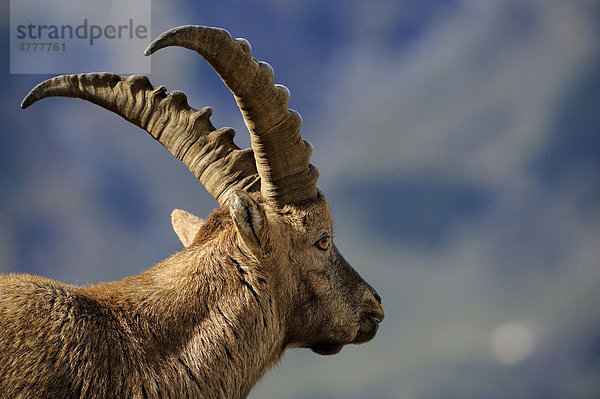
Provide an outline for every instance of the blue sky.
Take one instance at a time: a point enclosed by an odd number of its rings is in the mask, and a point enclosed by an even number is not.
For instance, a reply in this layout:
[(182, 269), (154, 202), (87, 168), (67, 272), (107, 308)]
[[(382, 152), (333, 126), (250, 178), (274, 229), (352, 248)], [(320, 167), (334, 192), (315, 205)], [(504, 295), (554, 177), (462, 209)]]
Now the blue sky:
[[(290, 107), (303, 114), (303, 136), (315, 145), (312, 161), (321, 171), (319, 185), (330, 202), (336, 226), (336, 243), (346, 258), (382, 294), (387, 317), (375, 341), (326, 358), (304, 351), (292, 351), (259, 385), (250, 397), (411, 398), (591, 398), (600, 391), (600, 318), (596, 309), (600, 299), (600, 182), (600, 3), (591, 0), (511, 1), (451, 1), (294, 1), (152, 2), (152, 38), (172, 27), (187, 24), (220, 26), (251, 41), (254, 56), (273, 65), (276, 81), (291, 89)], [(217, 204), (183, 166), (142, 131), (103, 109), (73, 99), (48, 99), (23, 111), (17, 107), (30, 88), (49, 76), (8, 74), (8, 17), (3, 18), (4, 61), (0, 69), (5, 98), (0, 119), (0, 271), (35, 273), (78, 285), (117, 279), (140, 271), (181, 248), (169, 225), (170, 210), (179, 207), (205, 217)], [(192, 107), (212, 106), (214, 126), (234, 126), (239, 145), (248, 145), (247, 133), (230, 94), (198, 54), (182, 49), (165, 49), (152, 56), (151, 83), (185, 91)]]

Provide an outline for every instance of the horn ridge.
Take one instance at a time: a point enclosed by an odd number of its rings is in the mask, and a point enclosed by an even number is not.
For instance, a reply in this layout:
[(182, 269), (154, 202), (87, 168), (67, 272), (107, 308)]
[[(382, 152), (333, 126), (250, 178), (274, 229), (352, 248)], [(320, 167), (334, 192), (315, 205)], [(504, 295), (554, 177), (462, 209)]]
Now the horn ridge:
[(177, 46), (196, 51), (210, 64), (233, 94), (249, 131), (257, 170), (261, 180), (261, 192), (265, 198), (279, 205), (317, 198), (316, 177), (316, 168), (309, 164), (310, 153), (300, 135), (301, 119), (298, 113), (287, 108), (287, 104), (290, 98), (289, 91), (285, 86), (274, 84), (274, 69), (267, 63), (253, 58), (250, 45), (245, 39), (235, 39), (224, 29), (190, 25), (172, 28), (158, 36), (146, 49), (145, 54), (149, 55), (165, 47)]
[(233, 141), (234, 132), (232, 128), (228, 134), (217, 134), (224, 129), (216, 130), (210, 121), (212, 111), (208, 106), (198, 111), (188, 105), (186, 95), (182, 92), (175, 90), (167, 94), (167, 89), (163, 86), (154, 88), (146, 76), (136, 75), (125, 77), (110, 73), (90, 73), (88, 74), (61, 75), (42, 82), (32, 89), (22, 102), (21, 107), (25, 108), (42, 99), (49, 97), (71, 97), (86, 100), (114, 112), (147, 132), (169, 150), (176, 158), (180, 159), (221, 205), (225, 204), (228, 198), (226, 194), (243, 186), (249, 191), (257, 191), (258, 176), (252, 153), (240, 149)]

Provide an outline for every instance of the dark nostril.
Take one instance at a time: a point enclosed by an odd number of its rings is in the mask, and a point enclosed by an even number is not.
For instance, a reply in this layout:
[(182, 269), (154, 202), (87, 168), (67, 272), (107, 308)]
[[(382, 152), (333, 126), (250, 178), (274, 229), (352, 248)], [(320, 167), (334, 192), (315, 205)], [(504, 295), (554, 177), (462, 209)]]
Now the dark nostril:
[(379, 304), (383, 303), (382, 302), (381, 297), (377, 294), (379, 293), (375, 292), (373, 293), (374, 297)]

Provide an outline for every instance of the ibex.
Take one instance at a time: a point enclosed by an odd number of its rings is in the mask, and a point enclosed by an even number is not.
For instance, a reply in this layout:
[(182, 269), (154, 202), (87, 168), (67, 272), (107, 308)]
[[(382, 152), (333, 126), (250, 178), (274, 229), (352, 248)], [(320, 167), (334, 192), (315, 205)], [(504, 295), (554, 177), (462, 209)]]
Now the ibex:
[(165, 87), (153, 87), (145, 76), (122, 77), (108, 72), (57, 76), (38, 84), (21, 103), (24, 109), (40, 99), (53, 96), (75, 97), (100, 105), (147, 131), (188, 167), (220, 205), (205, 221), (178, 209), (171, 215), (174, 229), (186, 248), (140, 274), (115, 282), (78, 287), (31, 275), (7, 275), (0, 278), (0, 398), (243, 398), (288, 347), (310, 348), (318, 354), (329, 355), (339, 352), (344, 345), (364, 343), (374, 338), (384, 314), (379, 294), (367, 284), (340, 254), (333, 242), (332, 221), (326, 200), (317, 187), (318, 170), (309, 163), (312, 146), (300, 136), (301, 117), (287, 107), (290, 92), (283, 86), (274, 84), (272, 67), (253, 58), (248, 41), (233, 38), (223, 29), (185, 25), (163, 33), (149, 45), (146, 55), (168, 46), (181, 46), (200, 53), (220, 76), (235, 97), (251, 136), (251, 149), (242, 150), (233, 143), (234, 131), (230, 128), (216, 129), (209, 120), (211, 109), (196, 110), (187, 105), (186, 96), (176, 90), (167, 95)]

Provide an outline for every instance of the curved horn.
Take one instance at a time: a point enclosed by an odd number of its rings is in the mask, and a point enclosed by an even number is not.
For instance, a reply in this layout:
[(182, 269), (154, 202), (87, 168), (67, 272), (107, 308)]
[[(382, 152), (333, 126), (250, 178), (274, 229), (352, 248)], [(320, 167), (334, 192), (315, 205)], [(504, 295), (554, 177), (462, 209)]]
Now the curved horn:
[(264, 197), (280, 205), (316, 198), (317, 194), (316, 182), (318, 177), (318, 170), (308, 162), (313, 149), (309, 142), (303, 140), (300, 134), (301, 118), (297, 112), (288, 109), (289, 92), (285, 86), (273, 84), (273, 70), (269, 64), (253, 59), (249, 43), (244, 39), (233, 39), (227, 31), (223, 29), (189, 25), (172, 29), (162, 34), (154, 40), (146, 50), (144, 54), (149, 55), (162, 48), (169, 46), (181, 46), (195, 51), (202, 55), (218, 74), (226, 85), (233, 93), (249, 130), (257, 168), (261, 181), (261, 192)]
[(58, 76), (42, 82), (32, 89), (22, 102), (21, 107), (26, 108), (38, 100), (48, 97), (56, 96), (80, 98), (89, 101), (118, 114), (130, 122), (144, 129), (163, 145), (176, 157), (181, 160), (202, 183), (211, 195), (223, 205), (233, 190), (258, 191), (260, 178), (257, 173), (251, 149), (241, 150), (232, 142), (235, 132), (232, 128), (215, 129), (209, 119), (213, 111), (208, 107), (199, 111), (189, 107), (185, 94), (179, 91), (173, 91), (167, 95), (165, 86), (153, 87), (147, 77), (139, 75), (123, 77), (109, 72)]

